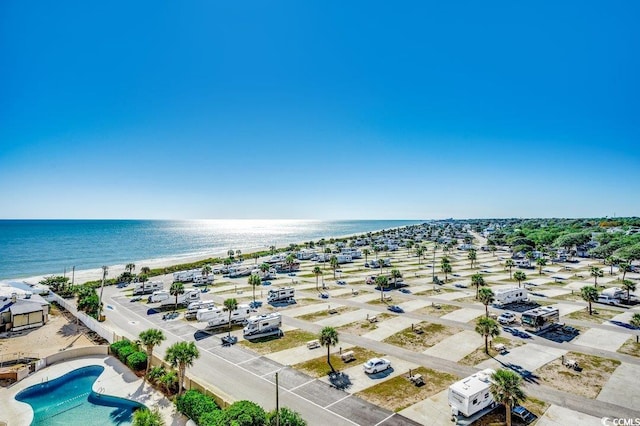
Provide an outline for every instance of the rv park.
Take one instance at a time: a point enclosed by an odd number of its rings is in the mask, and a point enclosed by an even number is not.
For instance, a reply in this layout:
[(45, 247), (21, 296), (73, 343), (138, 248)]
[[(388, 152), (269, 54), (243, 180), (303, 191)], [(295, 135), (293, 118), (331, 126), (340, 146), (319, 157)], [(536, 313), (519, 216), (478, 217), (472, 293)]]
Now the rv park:
[[(250, 399), (265, 407), (273, 407), (276, 390), (281, 404), (301, 413), (310, 425), (452, 425), (452, 408), (460, 414), (454, 419), (457, 424), (488, 424), (505, 418), (491, 401), (474, 405), (475, 395), (487, 395), (490, 371), (504, 369), (516, 372), (522, 379), (527, 399), (520, 404), (534, 415), (536, 425), (601, 425), (601, 418), (640, 418), (640, 398), (634, 391), (640, 372), (639, 330), (631, 325), (632, 314), (640, 312), (634, 293), (619, 290), (621, 281), (640, 282), (640, 274), (632, 264), (629, 270), (575, 252), (575, 248), (526, 256), (506, 246), (487, 246), (494, 226), (478, 230), (469, 225), (443, 222), (435, 239), (420, 226), (349, 239), (351, 246), (338, 240), (314, 247), (302, 246), (289, 252), (275, 253), (226, 266), (216, 265), (202, 278), (198, 272), (154, 276), (141, 290), (140, 282), (104, 287), (103, 327), (122, 337), (135, 340), (140, 332), (150, 328), (162, 329), (168, 339), (153, 351), (160, 355), (176, 341), (194, 341), (201, 355), (186, 374), (227, 402)], [(0, 341), (1, 352), (27, 352), (28, 340), (47, 329), (64, 328), (66, 333), (49, 333), (48, 347), (59, 349), (94, 344), (82, 334), (76, 335), (73, 320), (66, 322), (55, 309), (46, 325)], [(478, 319), (488, 315), (500, 323), (500, 334), (488, 340), (489, 354), (485, 353), (485, 339), (475, 331)], [(327, 349), (316, 343), (321, 329), (328, 326), (336, 328), (340, 341), (330, 349), (334, 374), (327, 364)], [(599, 294), (590, 306), (581, 296), (581, 288), (597, 283)], [(391, 364), (381, 371), (365, 372), (365, 362), (379, 358)], [(486, 306), (475, 298), (479, 288), (491, 288), (495, 299)], [(184, 282), (185, 294), (178, 300), (167, 292), (176, 278)], [(224, 300), (234, 297), (239, 305), (231, 314), (224, 309)], [(249, 285), (250, 274), (261, 274), (260, 286)], [(288, 254), (296, 257), (295, 263), (281, 267)], [(376, 286), (380, 275), (388, 276), (386, 287)], [(475, 287), (481, 275), (484, 285)]]

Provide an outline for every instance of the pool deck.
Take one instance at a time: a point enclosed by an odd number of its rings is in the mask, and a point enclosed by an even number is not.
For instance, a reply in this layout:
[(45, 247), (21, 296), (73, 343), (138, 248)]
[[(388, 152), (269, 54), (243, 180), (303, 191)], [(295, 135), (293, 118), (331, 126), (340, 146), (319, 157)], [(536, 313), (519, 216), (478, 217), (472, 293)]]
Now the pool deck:
[(73, 370), (90, 365), (99, 365), (105, 368), (103, 372), (93, 384), (93, 390), (100, 393), (128, 399), (144, 404), (150, 409), (157, 407), (162, 415), (167, 426), (183, 426), (187, 424), (187, 418), (176, 412), (174, 404), (148, 384), (144, 384), (142, 379), (137, 377), (131, 370), (114, 357), (101, 355), (78, 358), (53, 364), (6, 388), (0, 388), (0, 424), (3, 420), (9, 426), (18, 426), (29, 425), (33, 418), (33, 411), (30, 405), (15, 400), (15, 396), (22, 390), (33, 385), (57, 378)]

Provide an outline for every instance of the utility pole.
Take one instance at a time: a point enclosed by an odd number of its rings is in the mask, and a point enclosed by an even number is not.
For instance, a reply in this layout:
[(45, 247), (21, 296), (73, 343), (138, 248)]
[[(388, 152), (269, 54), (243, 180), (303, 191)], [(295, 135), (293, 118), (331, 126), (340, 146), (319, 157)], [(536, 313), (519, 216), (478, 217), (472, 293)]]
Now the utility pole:
[(280, 426), (279, 415), (279, 391), (278, 376), (279, 372), (275, 372), (276, 396), (276, 426)]
[(106, 266), (102, 266), (103, 274), (101, 287), (99, 303), (98, 312), (98, 320), (100, 320), (102, 312), (102, 300), (103, 292), (106, 276), (108, 271), (108, 267)]
[(74, 284), (75, 268), (75, 267), (74, 265), (72, 268), (72, 287)]

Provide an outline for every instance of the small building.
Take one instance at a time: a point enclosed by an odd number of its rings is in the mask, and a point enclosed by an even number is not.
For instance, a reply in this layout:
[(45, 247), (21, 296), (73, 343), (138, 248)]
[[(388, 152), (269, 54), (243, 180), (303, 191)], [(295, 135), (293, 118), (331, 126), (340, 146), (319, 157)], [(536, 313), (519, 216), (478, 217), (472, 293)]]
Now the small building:
[(42, 326), (48, 322), (49, 303), (40, 296), (27, 293), (20, 294), (14, 293), (9, 296), (0, 296), (0, 332), (14, 331), (18, 331)]

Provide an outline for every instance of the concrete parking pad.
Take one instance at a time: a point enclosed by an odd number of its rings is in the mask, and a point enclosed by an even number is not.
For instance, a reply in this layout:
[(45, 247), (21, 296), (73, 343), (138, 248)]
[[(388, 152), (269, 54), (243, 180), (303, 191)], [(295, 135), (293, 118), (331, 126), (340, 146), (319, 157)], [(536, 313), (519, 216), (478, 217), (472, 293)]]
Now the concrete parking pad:
[(380, 297), (379, 292), (372, 292), (370, 293), (369, 292), (353, 297), (351, 300), (358, 302), (365, 303), (378, 298)]
[(530, 279), (525, 282), (528, 284), (532, 284), (537, 286), (542, 285), (548, 284), (553, 282), (553, 279), (547, 278), (536, 278), (534, 279)]
[(553, 305), (559, 309), (559, 313), (561, 317), (577, 311), (584, 310), (586, 305), (579, 304), (559, 303), (558, 303)]
[[(448, 401), (448, 390), (443, 390), (437, 394), (410, 406), (400, 411), (399, 414), (405, 417), (413, 420), (421, 424), (428, 424), (434, 426), (451, 426), (451, 410)], [(428, 418), (428, 423), (426, 422)]]
[(544, 414), (544, 415), (540, 417), (535, 426), (565, 426), (569, 425), (592, 426), (602, 426), (602, 419), (563, 407), (555, 405), (551, 405)]
[[(340, 372), (348, 376), (351, 383), (351, 386), (345, 389), (347, 392), (353, 394), (399, 375), (408, 373), (409, 369), (414, 369), (418, 367), (418, 365), (395, 357), (387, 356), (383, 356), (391, 362), (391, 368), (383, 372), (369, 375), (364, 372), (363, 365), (361, 364), (343, 370)], [(329, 379), (326, 375), (325, 377), (318, 379), (323, 382), (329, 383)]]
[(324, 326), (338, 327), (344, 325), (357, 321), (365, 321), (368, 315), (372, 317), (380, 313), (377, 311), (366, 309), (359, 309), (359, 310), (347, 312), (343, 314), (335, 315), (335, 314), (323, 319), (316, 321), (316, 324)]
[(484, 313), (483, 311), (478, 309), (462, 308), (449, 313), (441, 317), (441, 319), (448, 320), (456, 321), (466, 323), (480, 316)]
[(636, 365), (627, 363), (623, 363), (613, 372), (608, 381), (604, 386), (596, 399), (599, 400), (619, 405), (636, 410), (640, 407), (640, 394), (631, 390), (637, 389), (638, 378), (640, 378), (640, 365)]
[[(281, 351), (268, 354), (265, 357), (284, 365), (292, 365), (304, 362), (313, 359), (324, 356), (326, 357), (326, 348), (321, 347), (313, 349), (308, 349), (306, 345), (303, 345)], [(330, 353), (338, 353), (340, 345), (344, 351), (354, 346), (350, 344), (342, 343), (338, 346), (332, 347)]]
[(408, 301), (404, 302), (398, 304), (404, 311), (408, 312), (416, 310), (432, 304), (433, 303), (424, 299), (416, 299)]
[(481, 369), (490, 368), (496, 369), (505, 367), (503, 364), (509, 364), (518, 365), (531, 372), (556, 359), (567, 353), (567, 350), (553, 348), (533, 343), (529, 343), (518, 347), (510, 348), (508, 353), (479, 363), (476, 367)]
[(296, 389), (295, 393), (312, 402), (322, 407), (325, 407), (349, 396), (348, 393), (331, 387), (322, 381), (314, 380)]
[(472, 293), (468, 292), (459, 291), (456, 291), (452, 292), (443, 292), (439, 294), (431, 296), (429, 297), (434, 298), (436, 298), (442, 300), (453, 300), (466, 297), (470, 295)]
[(560, 296), (571, 293), (571, 290), (566, 289), (562, 288), (564, 289), (548, 289), (542, 290), (534, 289), (533, 291), (540, 294), (544, 295), (546, 297), (555, 297)]
[(374, 340), (380, 341), (406, 328), (410, 327), (412, 323), (419, 322), (415, 319), (402, 316), (397, 316), (377, 323), (377, 328), (361, 336), (367, 338)]
[(296, 308), (286, 310), (286, 311), (281, 312), (285, 315), (291, 317), (295, 317), (308, 314), (313, 313), (319, 312), (323, 310), (327, 310), (329, 304), (336, 308), (344, 306), (338, 303), (314, 303), (316, 304), (307, 305)]
[(478, 333), (470, 330), (466, 330), (446, 338), (423, 352), (425, 354), (453, 361), (458, 361), (470, 353), (483, 344), (484, 340)]
[(360, 425), (376, 425), (393, 414), (392, 412), (372, 404), (361, 399), (353, 398), (349, 398), (340, 401), (327, 408), (331, 411), (341, 415), (346, 418)]
[(614, 352), (632, 336), (627, 333), (619, 332), (608, 329), (591, 328), (580, 335), (573, 343), (578, 345), (596, 348)]
[(337, 297), (346, 294), (350, 294), (352, 293), (352, 289), (348, 287), (344, 286), (339, 286), (339, 287), (328, 291), (329, 295), (333, 297)]

